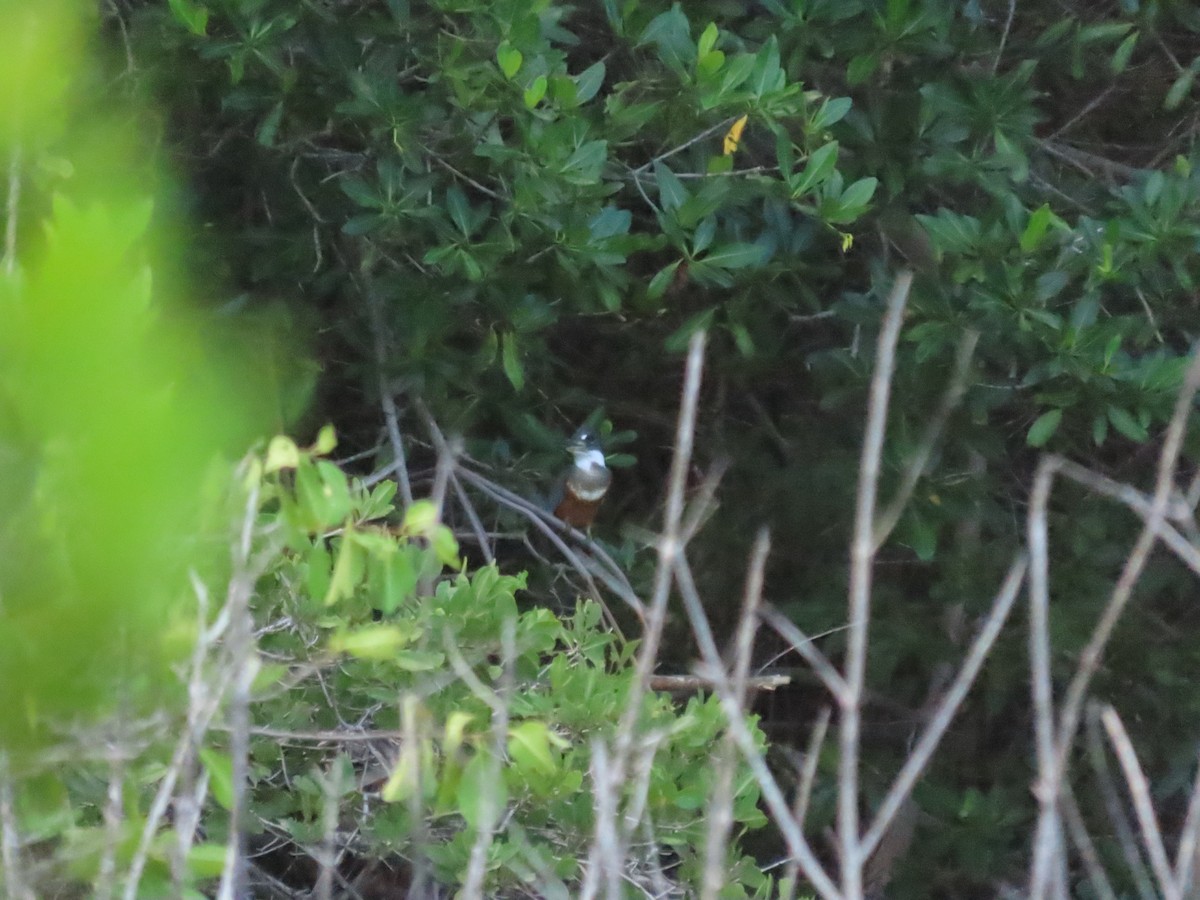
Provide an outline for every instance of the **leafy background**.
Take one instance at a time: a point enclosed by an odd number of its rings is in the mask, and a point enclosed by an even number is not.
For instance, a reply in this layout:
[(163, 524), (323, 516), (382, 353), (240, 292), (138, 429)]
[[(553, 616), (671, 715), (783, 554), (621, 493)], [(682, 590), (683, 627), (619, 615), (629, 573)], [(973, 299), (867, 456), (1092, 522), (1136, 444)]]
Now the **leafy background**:
[[(562, 460), (561, 437), (603, 406), (617, 483), (596, 530), (642, 587), (652, 562), (644, 537), (659, 521), (686, 339), (700, 327), (711, 332), (697, 444), (699, 472), (727, 459), (718, 510), (696, 541), (699, 576), (718, 628), (732, 624), (751, 535), (765, 523), (775, 536), (766, 594), (838, 658), (845, 615), (845, 559), (866, 393), (882, 299), (901, 265), (917, 271), (898, 361), (883, 488), (887, 495), (938, 409), (967, 334), (979, 333), (962, 393), (895, 537), (881, 553), (871, 648), (867, 794), (882, 789), (905, 752), (932, 680), (955, 659), (1023, 537), (1027, 490), (1040, 450), (1054, 450), (1122, 480), (1146, 486), (1196, 328), (1200, 219), (1194, 78), (1200, 70), (1200, 15), (1186, 2), (1024, 4), (846, 0), (651, 2), (340, 2), (117, 0), (99, 14), (104, 84), (133, 99), (151, 93), (161, 112), (134, 123), (141, 138), (170, 159), (182, 186), (166, 196), (189, 255), (183, 266), (220, 334), (253, 354), (243, 378), (274, 398), (266, 427), (305, 436), (333, 421), (349, 468), (365, 473), (391, 459), (381, 434), (380, 387), (401, 397), (406, 435), (423, 435), (416, 398), (499, 480), (524, 496), (543, 496)], [(893, 896), (973, 897), (1022, 880), (1033, 818), (1029, 706), (1022, 626), (1011, 626), (918, 794), (918, 834), (893, 878)], [(1141, 724), (1136, 741), (1165, 807), (1184, 806), (1196, 737), (1194, 590), (1181, 566), (1155, 558), (1094, 690)], [(1055, 494), (1052, 525), (1055, 672), (1069, 674), (1138, 524), (1092, 497), (1068, 490)], [(796, 688), (763, 704), (764, 729), (783, 746), (803, 746), (819, 697), (797, 665)], [(515, 541), (501, 545), (503, 578), (529, 568), (527, 599), (563, 604), (564, 587)], [(417, 493), (427, 486), (435, 455), (420, 436), (408, 445)], [(681, 619), (668, 666), (686, 667), (693, 655)], [(818, 786), (813, 814), (818, 827), (832, 818), (833, 788)], [(38, 204), (70, 182), (49, 167)], [(497, 532), (524, 527), (497, 509)]]

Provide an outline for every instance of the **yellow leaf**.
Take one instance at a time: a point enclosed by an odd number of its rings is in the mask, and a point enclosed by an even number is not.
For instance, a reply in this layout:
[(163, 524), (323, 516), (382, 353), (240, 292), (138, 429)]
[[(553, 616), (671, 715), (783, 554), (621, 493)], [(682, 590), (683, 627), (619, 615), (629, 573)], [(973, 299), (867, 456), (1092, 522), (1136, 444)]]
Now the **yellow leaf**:
[(854, 240), (853, 235), (849, 233), (840, 233), (841, 237), (841, 249), (844, 254), (852, 248)]
[(725, 136), (723, 144), (723, 153), (727, 156), (731, 155), (738, 149), (742, 135), (748, 120), (748, 115), (743, 115), (734, 122)]

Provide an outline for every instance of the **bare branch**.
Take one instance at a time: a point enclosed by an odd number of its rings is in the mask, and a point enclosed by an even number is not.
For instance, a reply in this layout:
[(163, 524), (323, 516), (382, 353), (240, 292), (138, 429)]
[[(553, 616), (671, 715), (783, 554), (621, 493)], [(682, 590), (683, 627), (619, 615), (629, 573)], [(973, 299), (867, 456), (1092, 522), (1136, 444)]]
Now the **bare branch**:
[(256, 483), (247, 496), (240, 537), (235, 548), (233, 566), (226, 602), (229, 621), (223, 670), (231, 674), (228, 712), (232, 791), (229, 808), (230, 830), (226, 851), (226, 861), (218, 892), (218, 900), (238, 900), (245, 895), (247, 882), (246, 845), (247, 794), (249, 778), (249, 709), (251, 689), (256, 672), (252, 615), (250, 601), (258, 575), (251, 567), (250, 556), (253, 528), (258, 509), (259, 490)]
[(1087, 752), (1114, 835), (1121, 850), (1131, 877), (1141, 900), (1158, 900), (1159, 896), (1146, 869), (1132, 824), (1129, 820), (1108, 763), (1098, 709), (1094, 704), (1088, 709), (1085, 733)]
[(1133, 547), (1105, 609), (1080, 657), (1075, 673), (1067, 689), (1057, 731), (1057, 755), (1054, 788), (1061, 777), (1079, 720), (1087, 688), (1099, 665), (1104, 650), (1115, 626), (1129, 601), (1165, 521), (1175, 486), (1175, 473), (1193, 400), (1200, 387), (1200, 353), (1193, 349), (1193, 355), (1166, 431), (1160, 456), (1151, 508), (1146, 515), (1143, 529)]
[(902, 271), (898, 277), (889, 297), (878, 339), (874, 373), (868, 403), (867, 423), (859, 471), (854, 533), (852, 540), (849, 597), (849, 626), (845, 670), (846, 692), (842, 698), (839, 725), (839, 768), (837, 826), (841, 861), (841, 891), (848, 900), (859, 900), (863, 893), (863, 856), (859, 832), (859, 762), (862, 698), (865, 681), (874, 545), (876, 501), (896, 346), (913, 277), (911, 271)]
[(875, 528), (875, 552), (880, 549), (894, 529), (910, 499), (917, 483), (924, 473), (947, 420), (960, 401), (966, 389), (968, 372), (980, 334), (971, 328), (963, 334), (957, 350), (954, 370), (938, 407), (927, 424), (915, 452), (907, 463), (894, 497), (889, 505), (878, 517)]
[[(800, 769), (800, 775), (792, 808), (792, 818), (797, 828), (803, 830), (816, 778), (818, 765), (832, 711), (828, 706), (823, 706), (819, 712), (810, 734), (809, 741)], [(786, 893), (781, 896), (781, 900), (792, 900), (795, 893), (795, 884), (800, 868), (797, 859), (793, 858), (788, 860), (782, 879), (788, 886)]]
[(861, 853), (869, 858), (880, 845), (889, 827), (924, 770), (978, 673), (1012, 609), (1024, 581), (1027, 559), (1022, 555), (1014, 561), (981, 629), (970, 647), (960, 670), (950, 688), (939, 702), (936, 710), (886, 796), (861, 842)]
[(1166, 854), (1161, 832), (1150, 796), (1149, 786), (1123, 724), (1113, 707), (1106, 705), (1099, 714), (1121, 767), (1133, 804), (1154, 874), (1166, 900), (1182, 900), (1175, 890), (1175, 880)]
[(1030, 622), (1029, 645), (1036, 753), (1039, 775), (1033, 790), (1039, 804), (1039, 817), (1035, 838), (1030, 887), (1030, 900), (1041, 900), (1049, 889), (1052, 866), (1061, 867), (1061, 824), (1057, 805), (1059, 778), (1055, 768), (1053, 694), (1050, 669), (1049, 608), (1049, 572), (1047, 506), (1054, 475), (1058, 465), (1057, 458), (1047, 457), (1042, 460), (1035, 475), (1028, 513), (1028, 545), (1030, 557), (1029, 590)]
[(811, 668), (837, 701), (841, 704), (845, 701), (848, 689), (846, 683), (839, 672), (816, 646), (813, 639), (806, 634), (789, 619), (770, 606), (765, 606), (760, 613), (764, 621), (789, 643)]
[(1079, 852), (1092, 887), (1101, 900), (1118, 900), (1101, 863), (1099, 856), (1087, 830), (1073, 793), (1069, 785), (1065, 785), (1061, 799), (1067, 833)]
[(1196, 858), (1200, 841), (1200, 768), (1195, 777), (1186, 815), (1179, 839), (1174, 870), (1176, 890), (1181, 897), (1191, 896)]

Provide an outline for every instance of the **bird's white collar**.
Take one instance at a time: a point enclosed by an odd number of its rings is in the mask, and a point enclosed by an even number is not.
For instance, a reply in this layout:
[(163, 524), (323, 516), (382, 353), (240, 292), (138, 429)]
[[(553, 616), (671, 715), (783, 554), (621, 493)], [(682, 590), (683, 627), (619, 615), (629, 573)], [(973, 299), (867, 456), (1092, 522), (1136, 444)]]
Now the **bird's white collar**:
[(582, 470), (594, 470), (606, 468), (604, 455), (601, 450), (592, 449), (574, 453), (574, 463), (576, 467)]

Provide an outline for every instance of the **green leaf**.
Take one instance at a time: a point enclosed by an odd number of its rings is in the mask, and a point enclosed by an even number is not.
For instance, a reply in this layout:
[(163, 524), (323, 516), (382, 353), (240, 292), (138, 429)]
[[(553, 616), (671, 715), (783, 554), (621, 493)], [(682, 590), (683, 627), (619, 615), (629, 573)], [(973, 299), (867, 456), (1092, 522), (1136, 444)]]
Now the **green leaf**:
[(212, 842), (201, 842), (193, 845), (189, 848), (187, 855), (187, 869), (192, 876), (201, 880), (220, 877), (224, 870), (228, 850), (225, 844)]
[(1135, 30), (1125, 38), (1118, 47), (1110, 61), (1110, 68), (1113, 74), (1120, 74), (1125, 70), (1138, 41), (1139, 33)]
[(336, 432), (332, 424), (326, 424), (319, 431), (313, 450), (317, 455), (327, 455), (333, 451), (337, 445), (337, 441)]
[(761, 263), (765, 257), (764, 248), (756, 244), (744, 243), (735, 243), (714, 248), (712, 252), (703, 257), (703, 262), (710, 265), (729, 270), (743, 268)]
[(574, 151), (564, 164), (560, 172), (567, 181), (573, 184), (582, 185), (594, 184), (599, 181), (602, 169), (607, 157), (608, 143), (604, 140), (587, 141)]
[(501, 350), (502, 368), (512, 387), (518, 392), (522, 390), (525, 382), (524, 368), (521, 360), (519, 347), (516, 335), (512, 333), (506, 333), (501, 336)]
[(764, 95), (778, 90), (782, 88), (785, 80), (784, 74), (780, 66), (780, 56), (778, 42), (776, 36), (772, 34), (755, 57), (755, 63), (750, 78), (748, 87), (754, 96), (761, 99)]
[(676, 271), (681, 264), (683, 260), (676, 260), (661, 269), (652, 279), (647, 289), (647, 296), (651, 299), (657, 299), (661, 298), (672, 281)]
[(710, 22), (703, 31), (698, 41), (697, 50), (698, 57), (703, 57), (713, 49), (719, 34), (718, 26), (714, 23)]
[(511, 46), (510, 42), (504, 41), (498, 47), (496, 53), (497, 62), (506, 79), (511, 80), (520, 69), (523, 61), (523, 55), (521, 51)]
[(1023, 253), (1030, 253), (1039, 246), (1054, 216), (1047, 202), (1040, 207), (1031, 214), (1027, 225), (1020, 238), (1020, 247)]
[(929, 562), (935, 557), (938, 543), (938, 530), (936, 525), (923, 516), (912, 513), (908, 518), (906, 532), (907, 544), (922, 562)]
[(837, 162), (839, 147), (838, 142), (833, 141), (824, 145), (810, 155), (804, 169), (791, 186), (793, 199), (798, 199), (811, 191), (825, 181), (834, 170)]
[(198, 755), (209, 777), (209, 788), (214, 798), (224, 809), (229, 810), (233, 808), (234, 790), (232, 759), (228, 753), (209, 747), (199, 747)]
[(818, 133), (842, 120), (852, 107), (852, 100), (846, 96), (836, 98), (827, 98), (822, 104), (812, 121), (810, 128), (812, 132)]
[(670, 212), (676, 209), (689, 199), (690, 195), (680, 179), (660, 160), (653, 165), (661, 204), (664, 212)]
[(459, 544), (452, 530), (444, 525), (439, 525), (430, 536), (430, 545), (439, 561), (445, 566), (452, 568), (458, 568), (461, 563), (459, 556)]
[[(725, 54), (719, 50), (713, 50), (699, 57), (697, 61), (697, 70), (703, 76), (712, 76), (721, 69), (725, 61)], [(702, 107), (706, 109), (716, 105), (719, 99), (719, 92), (717, 96), (705, 95), (702, 99)]]
[(331, 606), (352, 595), (360, 582), (365, 568), (364, 552), (356, 542), (349, 538), (350, 533), (348, 529), (340, 543), (337, 557), (329, 583), (329, 587), (322, 601), (325, 607)]
[(528, 720), (510, 728), (508, 739), (508, 753), (516, 764), (530, 771), (546, 776), (554, 775), (559, 769), (557, 758), (551, 751), (552, 734), (544, 722)]
[(438, 514), (436, 505), (430, 500), (419, 500), (409, 505), (405, 512), (402, 524), (402, 530), (409, 535), (428, 535), (438, 523)]
[(603, 208), (589, 220), (588, 225), (591, 241), (600, 242), (616, 236), (628, 234), (632, 223), (632, 215), (629, 210), (610, 205)]
[(486, 831), (491, 829), (507, 803), (507, 786), (504, 778), (498, 776), (498, 764), (485, 753), (478, 753), (468, 763), (464, 770), (457, 794), (458, 811), (474, 831)]
[(668, 352), (680, 352), (686, 349), (693, 334), (698, 331), (709, 328), (714, 320), (717, 311), (717, 307), (711, 307), (692, 316), (677, 330), (665, 339), (664, 346)]
[(856, 56), (851, 59), (847, 68), (847, 83), (853, 87), (866, 81), (877, 69), (879, 62), (879, 53), (872, 52)]
[(328, 645), (330, 651), (334, 653), (345, 653), (358, 658), (374, 660), (388, 660), (394, 658), (400, 650), (412, 641), (413, 637), (411, 630), (385, 624), (364, 626), (353, 630), (341, 631), (330, 637)]
[(1145, 427), (1126, 410), (1120, 407), (1109, 405), (1107, 409), (1108, 419), (1116, 430), (1127, 438), (1137, 443), (1141, 443), (1147, 440), (1149, 436)]
[(537, 106), (545, 96), (548, 86), (548, 78), (544, 75), (539, 75), (525, 91), (523, 96), (525, 106), (531, 110)]
[(281, 435), (272, 438), (269, 444), (264, 464), (264, 472), (268, 474), (285, 469), (294, 469), (300, 464), (301, 456), (298, 447), (292, 439)]
[(256, 133), (256, 141), (260, 146), (269, 147), (274, 146), (276, 136), (283, 112), (283, 102), (279, 101), (273, 105), (271, 110), (261, 123)]
[(1059, 408), (1050, 410), (1038, 417), (1029, 429), (1026, 438), (1026, 443), (1032, 447), (1043, 447), (1057, 430), (1063, 417), (1063, 410)]
[(464, 237), (470, 237), (472, 230), (470, 204), (462, 190), (455, 184), (448, 188), (446, 198), (446, 207), (452, 221)]
[(360, 206), (372, 209), (382, 209), (385, 204), (372, 187), (360, 177), (355, 175), (350, 175), (339, 179), (339, 187), (350, 199)]
[(206, 7), (191, 0), (169, 0), (169, 6), (174, 17), (193, 34), (199, 36), (205, 36), (208, 17), (208, 12)]
[(733, 155), (715, 155), (710, 157), (706, 166), (706, 174), (723, 174), (733, 171)]
[(874, 177), (867, 177), (856, 181), (848, 187), (842, 194), (839, 201), (843, 208), (849, 210), (864, 207), (870, 202), (878, 186), (878, 180)]
[(588, 67), (575, 78), (576, 86), (576, 94), (575, 103), (580, 104), (585, 103), (593, 98), (598, 92), (603, 83), (606, 73), (605, 63), (601, 60)]
[(677, 2), (671, 9), (656, 16), (649, 22), (637, 42), (638, 47), (653, 43), (657, 47), (660, 58), (664, 63), (678, 71), (686, 71), (695, 57), (695, 46), (692, 42), (690, 32), (690, 22)]
[(1163, 109), (1170, 111), (1179, 107), (1192, 88), (1197, 74), (1197, 66), (1200, 61), (1200, 56), (1191, 65), (1179, 75), (1168, 91), (1163, 103)]

